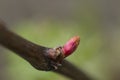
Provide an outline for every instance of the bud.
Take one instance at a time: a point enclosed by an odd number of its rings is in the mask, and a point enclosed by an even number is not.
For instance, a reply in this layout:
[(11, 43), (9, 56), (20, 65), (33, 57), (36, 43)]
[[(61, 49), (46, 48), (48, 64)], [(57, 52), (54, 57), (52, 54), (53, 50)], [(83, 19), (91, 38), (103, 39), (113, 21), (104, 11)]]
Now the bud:
[(63, 53), (64, 57), (66, 57), (73, 53), (76, 49), (78, 46), (80, 41), (80, 37), (78, 36), (74, 36), (76, 37), (72, 37), (62, 48)]

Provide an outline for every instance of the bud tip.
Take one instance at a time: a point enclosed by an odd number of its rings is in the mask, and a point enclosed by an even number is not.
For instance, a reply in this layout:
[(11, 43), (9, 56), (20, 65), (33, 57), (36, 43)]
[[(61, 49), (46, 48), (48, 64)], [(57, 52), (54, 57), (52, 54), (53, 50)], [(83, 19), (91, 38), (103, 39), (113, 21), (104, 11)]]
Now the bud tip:
[(63, 51), (63, 55), (66, 57), (73, 53), (77, 48), (79, 44), (80, 40), (80, 37), (79, 36), (75, 36), (73, 37), (64, 45), (62, 49)]

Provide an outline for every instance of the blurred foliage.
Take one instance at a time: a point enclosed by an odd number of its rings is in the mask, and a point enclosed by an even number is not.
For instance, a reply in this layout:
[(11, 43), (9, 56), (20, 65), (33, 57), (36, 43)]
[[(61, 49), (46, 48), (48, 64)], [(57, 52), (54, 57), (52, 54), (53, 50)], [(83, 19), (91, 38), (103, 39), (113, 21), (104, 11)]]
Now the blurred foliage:
[[(80, 44), (78, 48), (74, 53), (74, 54), (67, 58), (70, 61), (78, 67), (82, 69), (84, 71), (89, 75), (93, 76), (93, 74), (95, 78), (101, 78), (103, 77), (101, 69), (101, 63), (99, 57), (101, 52), (100, 51), (102, 43), (101, 35), (98, 28), (92, 27), (91, 26), (85, 27), (88, 25), (83, 24), (78, 23), (80, 22), (63, 22), (52, 20), (45, 20), (41, 22), (28, 21), (22, 22), (18, 24), (15, 25), (14, 32), (15, 32), (26, 39), (31, 41), (37, 44), (42, 45), (49, 47), (54, 47), (62, 45), (70, 38), (76, 35), (79, 35), (81, 39)], [(34, 69), (28, 62), (16, 55), (9, 52), (7, 52), (11, 54), (7, 54), (8, 56), (9, 62), (8, 69), (9, 75), (10, 75), (12, 80), (68, 80), (65, 77), (52, 72), (39, 71)]]

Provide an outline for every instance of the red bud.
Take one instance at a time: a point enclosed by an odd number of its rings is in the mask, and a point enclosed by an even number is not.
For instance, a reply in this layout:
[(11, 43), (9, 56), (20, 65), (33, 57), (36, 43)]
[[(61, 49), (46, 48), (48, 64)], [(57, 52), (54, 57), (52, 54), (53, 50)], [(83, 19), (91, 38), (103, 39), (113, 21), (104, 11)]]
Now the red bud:
[(73, 37), (64, 45), (62, 49), (63, 51), (64, 56), (66, 57), (73, 53), (76, 49), (79, 44), (80, 40), (80, 37), (78, 36), (74, 36), (76, 37)]

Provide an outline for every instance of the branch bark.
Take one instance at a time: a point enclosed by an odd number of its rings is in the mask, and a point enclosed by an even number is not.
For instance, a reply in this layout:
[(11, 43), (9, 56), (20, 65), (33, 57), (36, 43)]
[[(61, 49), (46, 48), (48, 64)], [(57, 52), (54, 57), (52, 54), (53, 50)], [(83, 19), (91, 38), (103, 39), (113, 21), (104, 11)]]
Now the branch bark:
[(58, 69), (54, 70), (53, 65), (51, 62), (54, 62), (45, 55), (49, 53), (47, 53), (49, 49), (53, 49), (54, 48), (49, 48), (35, 44), (23, 38), (7, 29), (4, 23), (2, 22), (0, 22), (0, 44), (5, 47), (14, 52), (26, 60), (35, 68), (39, 70), (42, 70), (47, 71), (51, 70), (58, 73), (70, 78), (73, 80), (91, 80), (91, 78), (89, 77), (83, 72), (77, 68), (72, 64), (69, 62), (65, 60), (62, 63), (62, 67), (58, 67)]

